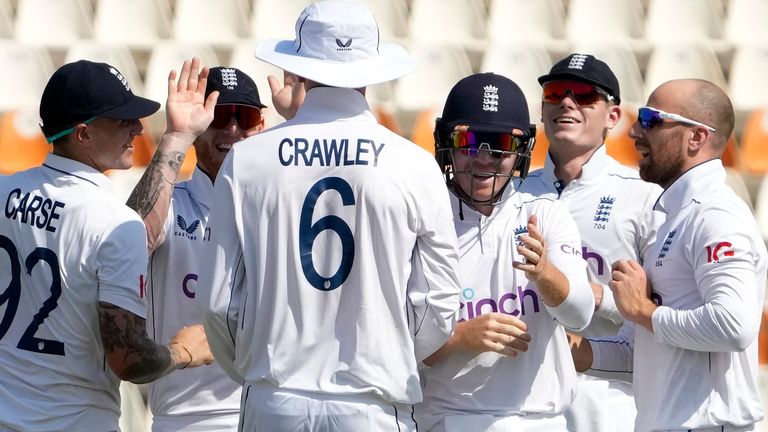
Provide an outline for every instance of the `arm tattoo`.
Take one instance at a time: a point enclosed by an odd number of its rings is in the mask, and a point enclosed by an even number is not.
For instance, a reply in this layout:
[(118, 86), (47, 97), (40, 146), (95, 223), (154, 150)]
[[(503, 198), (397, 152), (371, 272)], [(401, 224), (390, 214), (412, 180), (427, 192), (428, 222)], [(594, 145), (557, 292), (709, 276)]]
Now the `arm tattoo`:
[(154, 343), (147, 335), (144, 319), (119, 307), (107, 303), (99, 302), (99, 321), (100, 331), (105, 354), (109, 357), (113, 353), (122, 354), (124, 369), (120, 375), (122, 379), (137, 383), (144, 383), (152, 381), (166, 374), (174, 369), (180, 357), (178, 352), (166, 346)]
[(127, 206), (135, 210), (144, 219), (150, 212), (157, 202), (164, 182), (172, 186), (174, 182), (166, 177), (165, 166), (170, 170), (170, 174), (175, 178), (185, 158), (185, 153), (177, 151), (166, 153), (156, 151), (150, 163), (141, 179), (132, 192), (126, 203)]

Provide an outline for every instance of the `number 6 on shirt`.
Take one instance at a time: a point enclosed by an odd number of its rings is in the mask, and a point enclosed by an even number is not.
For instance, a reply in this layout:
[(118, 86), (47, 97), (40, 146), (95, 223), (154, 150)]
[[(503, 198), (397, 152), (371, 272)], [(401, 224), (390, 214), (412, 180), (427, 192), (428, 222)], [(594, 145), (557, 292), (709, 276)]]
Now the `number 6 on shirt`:
[[(326, 190), (336, 190), (341, 197), (343, 206), (355, 205), (355, 200), (352, 189), (344, 179), (337, 177), (327, 177), (316, 182), (309, 190), (302, 206), (299, 228), (299, 244), (302, 269), (306, 279), (315, 288), (322, 291), (330, 291), (339, 287), (346, 280), (350, 273), (354, 259), (355, 251), (355, 244), (353, 235), (351, 230), (345, 221), (336, 215), (328, 215), (321, 218), (312, 224), (313, 212), (319, 198)], [(334, 231), (339, 237), (342, 247), (341, 261), (338, 270), (329, 279), (320, 275), (315, 268), (312, 258), (312, 251), (314, 242), (318, 235), (327, 228)]]

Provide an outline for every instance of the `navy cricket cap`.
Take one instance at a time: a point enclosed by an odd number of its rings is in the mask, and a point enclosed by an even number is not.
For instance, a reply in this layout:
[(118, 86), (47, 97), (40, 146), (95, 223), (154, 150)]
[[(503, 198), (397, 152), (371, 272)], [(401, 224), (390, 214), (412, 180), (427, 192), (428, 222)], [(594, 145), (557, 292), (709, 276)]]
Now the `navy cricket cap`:
[(131, 120), (144, 118), (156, 112), (160, 107), (159, 103), (133, 94), (124, 76), (114, 67), (105, 63), (98, 63), (84, 60), (62, 65), (50, 78), (42, 94), (40, 108), (41, 127), (44, 134), (50, 142), (61, 136), (66, 135), (67, 131), (77, 125), (94, 117), (101, 117), (124, 120)]
[(481, 73), (471, 75), (460, 80), (449, 92), (439, 123), (445, 132), (452, 131), (456, 125), (469, 125), (469, 130), (481, 132), (511, 133), (527, 137), (530, 133), (530, 120), (527, 101), (520, 87), (510, 79), (503, 76), (491, 73)]
[(261, 103), (257, 87), (255, 83), (247, 74), (236, 68), (215, 67), (209, 69), (209, 72), (205, 94), (206, 97), (214, 91), (219, 91), (219, 96), (217, 101), (217, 105), (226, 105), (230, 104), (251, 106), (260, 108), (264, 108), (267, 106)]
[(552, 81), (567, 80), (586, 82), (597, 86), (604, 90), (615, 99), (616, 104), (620, 104), (620, 90), (619, 83), (614, 73), (606, 63), (592, 56), (594, 55), (573, 53), (553, 65), (549, 73), (538, 78), (538, 82), (543, 85), (544, 83)]

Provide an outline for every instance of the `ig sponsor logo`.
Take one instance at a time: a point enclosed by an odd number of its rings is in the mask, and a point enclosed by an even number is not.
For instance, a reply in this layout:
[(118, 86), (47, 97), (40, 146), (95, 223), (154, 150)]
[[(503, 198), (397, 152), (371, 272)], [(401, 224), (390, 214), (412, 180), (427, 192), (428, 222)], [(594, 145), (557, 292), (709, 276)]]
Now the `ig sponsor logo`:
[(722, 257), (730, 257), (734, 255), (734, 251), (731, 249), (733, 245), (729, 242), (720, 242), (713, 246), (710, 245), (706, 246), (707, 259), (707, 263), (718, 263)]

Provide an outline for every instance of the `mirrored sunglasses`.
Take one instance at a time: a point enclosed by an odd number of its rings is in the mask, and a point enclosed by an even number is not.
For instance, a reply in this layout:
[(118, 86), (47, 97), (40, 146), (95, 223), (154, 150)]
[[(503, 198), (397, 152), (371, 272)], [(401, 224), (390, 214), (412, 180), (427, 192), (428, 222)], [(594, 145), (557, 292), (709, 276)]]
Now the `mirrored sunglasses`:
[(455, 149), (463, 150), (466, 155), (475, 156), (480, 149), (490, 150), (492, 155), (498, 158), (505, 152), (509, 153), (521, 151), (527, 144), (527, 140), (509, 133), (479, 132), (469, 130), (467, 131), (456, 131), (450, 134), (450, 140), (449, 144)]
[(716, 132), (715, 128), (705, 124), (682, 116), (677, 114), (669, 113), (650, 107), (641, 107), (638, 111), (638, 121), (642, 129), (649, 130), (663, 123), (665, 118), (671, 121), (690, 125), (703, 127), (712, 132)]
[(612, 101), (615, 99), (601, 88), (587, 83), (575, 81), (551, 81), (543, 84), (543, 93), (542, 97), (544, 102), (555, 104), (559, 104), (565, 97), (570, 96), (579, 106), (595, 104), (601, 100)]
[(214, 111), (214, 118), (210, 125), (215, 128), (222, 129), (229, 124), (232, 117), (234, 117), (241, 130), (249, 130), (257, 126), (261, 123), (261, 112), (259, 108), (245, 105), (216, 105)]

